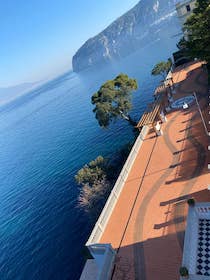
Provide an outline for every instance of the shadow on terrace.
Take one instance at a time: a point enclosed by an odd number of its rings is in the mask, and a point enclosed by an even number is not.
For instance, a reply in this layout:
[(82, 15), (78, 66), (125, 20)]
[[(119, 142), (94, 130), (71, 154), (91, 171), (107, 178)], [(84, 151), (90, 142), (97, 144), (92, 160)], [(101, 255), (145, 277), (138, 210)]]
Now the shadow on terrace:
[(170, 205), (172, 206), (169, 219), (166, 211), (166, 222), (159, 224), (154, 224), (154, 229), (163, 229), (162, 236), (154, 238), (150, 238), (142, 242), (132, 244), (119, 248), (116, 258), (112, 278), (112, 280), (130, 280), (134, 279), (149, 280), (155, 280), (159, 279), (164, 280), (175, 280), (179, 279), (179, 269), (181, 265), (184, 243), (184, 236), (186, 224), (186, 218), (188, 209), (187, 200), (192, 197), (198, 202), (205, 202), (210, 201), (210, 190), (205, 190), (197, 192), (191, 194), (178, 197), (167, 201), (163, 201), (160, 203), (160, 207)]

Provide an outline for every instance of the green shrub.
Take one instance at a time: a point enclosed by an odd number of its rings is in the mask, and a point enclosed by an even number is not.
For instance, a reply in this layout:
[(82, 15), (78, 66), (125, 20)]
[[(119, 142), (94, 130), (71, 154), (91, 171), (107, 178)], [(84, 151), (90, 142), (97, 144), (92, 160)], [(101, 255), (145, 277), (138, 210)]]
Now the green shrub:
[(195, 204), (195, 200), (193, 198), (189, 198), (187, 202), (189, 206), (194, 206)]
[(180, 271), (179, 269), (180, 274), (182, 277), (190, 275), (189, 274), (188, 269), (185, 267), (180, 267)]

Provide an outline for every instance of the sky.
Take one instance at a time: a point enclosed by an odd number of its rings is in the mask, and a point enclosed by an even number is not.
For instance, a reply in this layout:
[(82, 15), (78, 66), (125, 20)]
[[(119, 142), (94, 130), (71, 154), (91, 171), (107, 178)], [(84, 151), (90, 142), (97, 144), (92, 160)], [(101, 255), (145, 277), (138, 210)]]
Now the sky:
[(0, 87), (8, 87), (27, 82), (41, 81), (60, 74), (72, 68), (71, 61), (74, 54), (85, 41), (100, 32), (116, 19), (140, 1), (136, 0), (56, 0), (0, 0)]

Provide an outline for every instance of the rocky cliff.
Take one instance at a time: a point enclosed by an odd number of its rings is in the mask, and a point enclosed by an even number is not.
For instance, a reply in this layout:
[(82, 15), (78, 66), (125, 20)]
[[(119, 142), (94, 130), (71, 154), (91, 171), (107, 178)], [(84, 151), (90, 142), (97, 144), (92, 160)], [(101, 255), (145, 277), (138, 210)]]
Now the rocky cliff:
[(110, 61), (119, 59), (126, 56), (153, 41), (162, 38), (167, 34), (171, 35), (170, 30), (174, 24), (177, 24), (175, 8), (176, 0), (141, 0), (136, 6), (115, 21), (99, 34), (85, 42), (83, 46), (77, 51), (72, 60), (73, 71), (78, 72), (90, 67), (104, 64)]

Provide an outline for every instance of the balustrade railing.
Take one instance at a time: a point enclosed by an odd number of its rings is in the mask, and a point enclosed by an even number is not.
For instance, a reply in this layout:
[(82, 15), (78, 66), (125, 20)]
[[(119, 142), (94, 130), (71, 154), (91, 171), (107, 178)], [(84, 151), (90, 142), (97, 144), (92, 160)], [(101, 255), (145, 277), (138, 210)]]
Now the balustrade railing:
[(110, 195), (98, 220), (96, 223), (94, 228), (86, 244), (88, 246), (92, 244), (98, 243), (101, 237), (110, 217), (118, 199), (121, 192), (124, 186), (126, 180), (135, 160), (138, 153), (140, 149), (144, 139), (148, 132), (149, 128), (148, 126), (144, 126), (133, 147), (123, 168), (120, 174)]

